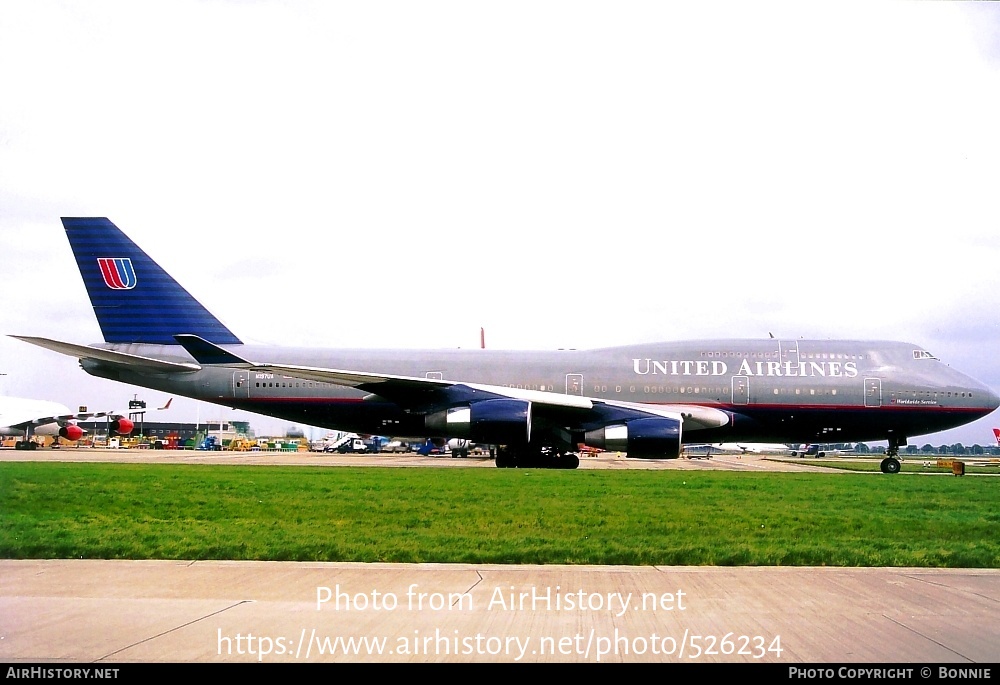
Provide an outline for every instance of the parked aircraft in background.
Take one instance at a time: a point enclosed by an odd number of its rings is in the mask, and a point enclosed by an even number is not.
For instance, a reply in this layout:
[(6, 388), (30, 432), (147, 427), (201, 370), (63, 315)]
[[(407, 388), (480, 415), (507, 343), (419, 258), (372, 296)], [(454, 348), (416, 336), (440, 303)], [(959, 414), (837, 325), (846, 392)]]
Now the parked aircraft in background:
[(919, 346), (904, 342), (805, 340), (712, 340), (634, 345), (602, 349), (531, 352), (491, 350), (316, 350), (245, 345), (106, 218), (63, 218), (63, 222), (106, 342), (92, 346), (35, 337), (14, 337), (80, 359), (82, 368), (93, 375), (320, 427), (371, 434), (469, 440), (498, 446), (496, 466), (576, 467), (580, 461), (573, 452), (578, 444), (650, 459), (679, 457), (682, 443), (798, 442), (888, 440), (889, 448), (882, 470), (899, 471), (898, 450), (910, 437), (956, 427), (993, 412), (1000, 400), (988, 387), (952, 369)]
[(1000, 428), (993, 428), (994, 435), (997, 442), (998, 446), (1000, 446)]
[(739, 443), (720, 443), (709, 445), (711, 449), (724, 452), (749, 453), (753, 454), (768, 453), (778, 453), (782, 454), (786, 453), (789, 449), (787, 445), (783, 443), (757, 443), (741, 442)]
[[(57, 436), (72, 441), (80, 440), (87, 432), (78, 426), (75, 421), (107, 416), (110, 412), (90, 412), (74, 413), (68, 408), (56, 402), (4, 396), (0, 396), (0, 435), (24, 437), (15, 443), (15, 450), (34, 450), (39, 445), (31, 439), (35, 435)], [(122, 434), (129, 434), (132, 429), (132, 422), (122, 417), (114, 417), (111, 429)]]
[(812, 457), (818, 457), (833, 456), (847, 454), (855, 454), (854, 448), (836, 448), (831, 445), (813, 444), (803, 444), (791, 450), (791, 456)]
[(467, 439), (463, 438), (452, 438), (447, 440), (446, 446), (448, 451), (452, 457), (467, 457), (470, 450), (474, 447), (474, 443)]

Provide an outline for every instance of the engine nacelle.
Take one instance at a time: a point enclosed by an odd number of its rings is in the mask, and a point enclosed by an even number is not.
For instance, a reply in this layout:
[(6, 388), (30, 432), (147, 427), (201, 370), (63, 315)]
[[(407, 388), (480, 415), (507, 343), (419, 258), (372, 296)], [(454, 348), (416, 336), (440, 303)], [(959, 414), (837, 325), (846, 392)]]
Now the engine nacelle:
[(584, 445), (606, 450), (626, 452), (629, 458), (660, 459), (677, 459), (681, 452), (682, 418), (656, 417), (635, 419), (623, 424), (612, 425), (586, 432)]
[(83, 429), (74, 424), (67, 424), (67, 425), (60, 427), (58, 435), (62, 438), (71, 441), (78, 441), (83, 437), (84, 433)]
[(127, 435), (133, 431), (134, 423), (130, 420), (123, 417), (119, 417), (110, 423), (110, 429), (112, 433), (116, 433), (120, 435)]
[(465, 438), (477, 443), (504, 445), (516, 445), (529, 443), (531, 432), (531, 405), (530, 401), (511, 399), (491, 399), (475, 402), (467, 406), (453, 408), (427, 415), (425, 419), (425, 426), (430, 430), (451, 438)]

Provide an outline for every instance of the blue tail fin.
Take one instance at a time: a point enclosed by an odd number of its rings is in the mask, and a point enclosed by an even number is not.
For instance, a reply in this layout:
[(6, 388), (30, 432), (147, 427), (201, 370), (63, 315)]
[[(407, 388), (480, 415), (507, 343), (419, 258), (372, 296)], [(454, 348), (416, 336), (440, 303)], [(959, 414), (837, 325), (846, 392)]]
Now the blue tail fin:
[(61, 218), (105, 340), (109, 343), (177, 344), (174, 335), (192, 334), (216, 344), (241, 344), (240, 340), (209, 312), (107, 218)]

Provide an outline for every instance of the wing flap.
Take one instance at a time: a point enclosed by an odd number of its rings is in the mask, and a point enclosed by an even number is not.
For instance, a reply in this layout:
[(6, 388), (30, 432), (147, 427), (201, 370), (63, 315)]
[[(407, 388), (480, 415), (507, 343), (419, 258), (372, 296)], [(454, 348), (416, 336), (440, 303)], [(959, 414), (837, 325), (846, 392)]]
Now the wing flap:
[(636, 411), (655, 416), (667, 418), (674, 418), (679, 414), (683, 420), (685, 430), (694, 430), (714, 428), (718, 428), (728, 425), (732, 419), (728, 413), (719, 409), (702, 405), (674, 404), (653, 405), (641, 403), (622, 402), (611, 400), (603, 400), (602, 402), (607, 405)]

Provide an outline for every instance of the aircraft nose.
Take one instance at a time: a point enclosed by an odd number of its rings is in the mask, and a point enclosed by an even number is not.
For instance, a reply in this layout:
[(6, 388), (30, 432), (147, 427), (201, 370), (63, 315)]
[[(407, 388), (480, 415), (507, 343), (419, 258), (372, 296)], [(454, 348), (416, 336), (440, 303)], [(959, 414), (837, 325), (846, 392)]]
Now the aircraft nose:
[(969, 393), (974, 399), (976, 408), (982, 410), (984, 416), (996, 410), (1000, 405), (1000, 395), (991, 388), (987, 386), (980, 381), (974, 379), (968, 378), (966, 384)]
[(1000, 407), (1000, 396), (990, 388), (984, 386), (984, 389), (986, 397), (983, 405), (991, 412)]

